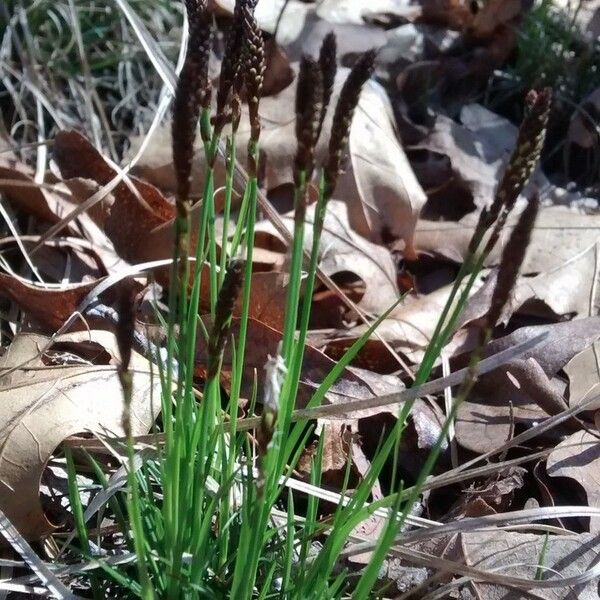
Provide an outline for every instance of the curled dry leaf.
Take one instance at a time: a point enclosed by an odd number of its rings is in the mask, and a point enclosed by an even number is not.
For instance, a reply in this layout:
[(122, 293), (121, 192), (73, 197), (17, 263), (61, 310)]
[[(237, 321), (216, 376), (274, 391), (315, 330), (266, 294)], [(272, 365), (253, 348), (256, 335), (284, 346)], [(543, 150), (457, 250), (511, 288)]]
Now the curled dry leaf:
[(59, 289), (55, 287), (47, 288), (27, 282), (17, 277), (0, 273), (0, 295), (8, 297), (20, 307), (31, 318), (46, 331), (52, 333), (60, 328), (76, 309), (79, 304), (87, 295), (101, 280), (78, 284), (68, 285)]
[[(473, 209), (473, 205), (480, 208), (487, 205), (491, 200), (502, 166), (502, 159), (497, 156), (492, 160), (484, 154), (487, 144), (466, 127), (443, 115), (438, 115), (432, 130), (424, 139), (410, 148), (414, 150), (427, 151), (426, 159), (416, 161), (416, 171), (422, 184), (429, 189), (441, 189), (440, 193), (434, 192), (433, 197), (443, 196), (450, 183), (464, 190), (463, 197), (458, 198), (464, 215)], [(456, 208), (447, 206), (447, 202), (440, 200), (439, 212), (448, 217), (447, 211), (452, 210), (456, 212)]]
[[(326, 213), (320, 247), (319, 266), (327, 275), (332, 276), (342, 273), (350, 273), (364, 282), (365, 292), (357, 305), (368, 313), (381, 314), (397, 301), (399, 293), (396, 281), (396, 268), (390, 252), (385, 248), (372, 243), (363, 238), (350, 228), (347, 207), (341, 201), (330, 201)], [(273, 240), (279, 243), (279, 249), (284, 250), (283, 242), (273, 226), (267, 221), (256, 226), (258, 247), (273, 248)], [(312, 224), (314, 219), (315, 205), (308, 207), (306, 221), (308, 225), (305, 234), (304, 245), (306, 250), (310, 251), (312, 243)], [(281, 219), (289, 230), (293, 231), (293, 215), (287, 215)]]
[[(506, 324), (514, 313), (524, 314), (556, 319), (572, 316), (593, 316), (600, 311), (600, 265), (599, 244), (596, 243), (575, 256), (562, 265), (550, 271), (542, 273), (534, 277), (520, 277), (500, 322)], [(483, 286), (474, 294), (461, 318), (460, 328), (484, 316), (488, 311), (496, 279), (495, 273), (490, 275)]]
[[(586, 492), (589, 506), (600, 506), (600, 481), (598, 477), (600, 466), (600, 444), (598, 439), (585, 431), (580, 431), (574, 433), (558, 445), (547, 458), (547, 474), (552, 477), (565, 477), (573, 479), (579, 483)], [(600, 533), (600, 518), (592, 517), (590, 521), (590, 531), (596, 534)]]
[(349, 152), (358, 193), (342, 197), (349, 206), (350, 225), (360, 234), (375, 241), (381, 241), (382, 237), (391, 237), (404, 240), (406, 247), (405, 252), (407, 256), (414, 256), (413, 234), (420, 211), (425, 202), (426, 197), (414, 174), (403, 150), (398, 141), (398, 135), (394, 127), (394, 118), (390, 103), (382, 87), (372, 82), (363, 91), (352, 125), (349, 140)]
[[(48, 521), (42, 510), (39, 494), (40, 478), (50, 456), (65, 439), (74, 434), (91, 432), (99, 435), (120, 436), (124, 434), (121, 422), (123, 406), (122, 392), (116, 366), (46, 366), (38, 356), (39, 351), (48, 341), (46, 337), (21, 334), (16, 337), (6, 353), (0, 360), (0, 478), (0, 508), (23, 535), (31, 539), (37, 539), (53, 530), (54, 525)], [(131, 410), (133, 435), (147, 433), (160, 409), (160, 385), (156, 377), (151, 378), (149, 363), (134, 351), (131, 366), (134, 373), (134, 391)], [(92, 331), (73, 334), (64, 339), (84, 341), (90, 338), (105, 347), (115, 346), (114, 337), (108, 332)], [(1, 377), (2, 370), (20, 367), (8, 376)]]
[[(171, 224), (174, 216), (174, 207), (157, 188), (134, 177), (129, 177), (129, 182), (121, 181), (112, 191), (114, 201), (105, 222), (105, 230), (120, 257), (132, 263), (163, 258), (170, 255), (172, 244), (171, 228), (163, 226)], [(117, 172), (83, 136), (73, 131), (61, 131), (56, 135), (53, 157), (65, 179), (81, 178), (90, 179), (102, 186), (110, 184), (117, 176)]]
[(13, 208), (35, 217), (42, 221), (53, 223), (58, 222), (62, 216), (57, 209), (60, 200), (48, 191), (35, 183), (32, 171), (26, 166), (14, 160), (4, 158), (0, 156), (0, 191), (8, 200)]
[[(458, 410), (456, 425), (456, 438), (461, 445), (476, 452), (486, 452), (494, 449), (506, 442), (510, 434), (513, 421), (525, 424), (540, 420), (551, 414), (556, 414), (567, 408), (564, 398), (564, 384), (552, 378), (577, 354), (595, 342), (600, 336), (600, 317), (592, 317), (568, 322), (541, 326), (524, 327), (507, 336), (495, 340), (488, 345), (483, 355), (498, 352), (544, 331), (548, 333), (548, 337), (538, 346), (521, 357), (479, 378), (468, 401), (461, 404)], [(453, 368), (459, 368), (467, 363), (468, 353), (453, 362)]]
[[(523, 274), (549, 272), (562, 266), (570, 259), (597, 243), (600, 229), (600, 215), (586, 215), (561, 206), (541, 207), (532, 236), (532, 239), (521, 270)], [(477, 219), (477, 215), (469, 214), (456, 223), (419, 220), (415, 235), (417, 249), (423, 252), (436, 253), (456, 262), (463, 262)], [(498, 265), (500, 254), (499, 244), (487, 259), (486, 266)], [(518, 215), (510, 215), (503, 237), (508, 238), (511, 228), (515, 225)]]
[[(542, 569), (543, 581), (579, 576), (593, 567), (597, 561), (600, 544), (597, 536), (588, 534), (574, 535), (551, 535), (547, 537), (543, 535), (525, 534), (500, 530), (460, 533), (460, 542), (465, 564), (486, 573), (532, 580), (531, 588), (521, 592), (512, 587), (504, 586), (499, 583), (488, 583), (477, 580), (470, 583), (477, 597), (482, 600), (497, 600), (501, 598), (519, 600), (595, 600), (598, 596), (596, 579), (574, 587), (536, 588), (535, 583), (538, 566)], [(544, 558), (540, 566), (540, 557)]]

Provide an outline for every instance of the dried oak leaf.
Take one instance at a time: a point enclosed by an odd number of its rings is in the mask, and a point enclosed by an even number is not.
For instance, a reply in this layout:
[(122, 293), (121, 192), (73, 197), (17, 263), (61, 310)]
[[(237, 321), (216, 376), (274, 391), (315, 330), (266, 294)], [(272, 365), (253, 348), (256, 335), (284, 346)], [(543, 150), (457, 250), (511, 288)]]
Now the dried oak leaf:
[(40, 285), (36, 285), (11, 275), (0, 273), (0, 294), (9, 298), (19, 306), (31, 318), (46, 331), (51, 333), (59, 329), (71, 315), (86, 296), (102, 280), (76, 284), (71, 284), (59, 289), (55, 288), (45, 288)]
[[(600, 215), (587, 215), (559, 206), (541, 207), (536, 223), (529, 248), (521, 269), (522, 274), (549, 272), (562, 266), (566, 262), (596, 243), (599, 237), (600, 223)], [(419, 251), (437, 254), (456, 262), (463, 263), (478, 215), (468, 214), (457, 223), (419, 220), (415, 234), (416, 247)], [(485, 261), (487, 266), (497, 265), (500, 257), (500, 243)], [(509, 219), (503, 238), (508, 238), (511, 228), (515, 225), (518, 215), (514, 213)]]
[[(598, 268), (599, 254), (599, 244), (595, 243), (563, 264), (550, 271), (541, 273), (533, 277), (520, 277), (511, 295), (511, 299), (505, 310), (500, 322), (505, 324), (515, 312), (528, 315), (556, 319), (572, 316), (592, 316), (600, 311), (600, 272)], [(489, 309), (496, 278), (495, 271), (487, 278), (485, 283), (472, 297), (459, 322), (459, 328), (479, 319), (485, 315)]]
[(593, 600), (597, 598), (597, 579), (574, 587), (536, 588), (535, 579), (541, 556), (543, 556), (543, 580), (559, 580), (565, 577), (575, 577), (592, 568), (596, 564), (600, 543), (598, 537), (590, 534), (548, 536), (495, 530), (460, 534), (460, 542), (465, 564), (487, 573), (494, 572), (498, 574), (532, 580), (531, 587), (522, 592), (512, 587), (503, 586), (499, 583), (470, 582), (470, 586), (480, 600), (498, 600), (502, 598), (514, 600)]
[[(330, 277), (342, 273), (351, 273), (365, 284), (365, 293), (356, 304), (366, 312), (374, 314), (382, 313), (397, 301), (399, 293), (396, 281), (396, 268), (390, 252), (386, 248), (374, 244), (356, 233), (349, 225), (347, 208), (343, 202), (333, 200), (328, 203), (320, 245), (319, 266)], [(263, 222), (256, 225), (256, 245), (260, 248), (274, 248), (273, 240), (278, 241), (281, 251), (285, 248), (279, 235), (269, 222)], [(315, 205), (311, 205), (307, 211), (304, 246), (309, 252), (312, 245), (312, 224), (314, 219)], [(291, 233), (293, 230), (293, 216), (289, 214), (281, 219)]]
[(6, 198), (14, 209), (35, 217), (43, 222), (57, 223), (63, 216), (57, 208), (61, 201), (56, 195), (35, 183), (34, 174), (28, 167), (15, 160), (0, 157), (0, 191)]
[[(552, 477), (565, 477), (573, 479), (581, 485), (586, 493), (589, 506), (598, 506), (600, 502), (600, 479), (598, 475), (600, 471), (600, 444), (598, 439), (585, 431), (577, 431), (556, 446), (547, 459), (547, 474)], [(597, 534), (600, 533), (600, 518), (593, 516), (590, 520), (590, 532)]]
[[(174, 207), (157, 188), (134, 177), (128, 177), (128, 181), (120, 181), (112, 191), (114, 201), (105, 222), (105, 229), (119, 256), (132, 263), (162, 258), (169, 256), (172, 243), (170, 228), (165, 229), (164, 225), (172, 223), (174, 215)], [(102, 186), (108, 185), (116, 178), (117, 172), (91, 144), (81, 135), (74, 131), (60, 131), (55, 138), (53, 157), (65, 179), (81, 178), (90, 179)]]
[[(456, 439), (464, 447), (479, 453), (493, 450), (508, 440), (513, 421), (529, 424), (565, 409), (567, 405), (564, 399), (564, 383), (562, 389), (558, 380), (551, 378), (577, 354), (595, 342), (600, 336), (600, 317), (591, 317), (568, 322), (541, 326), (522, 327), (509, 335), (491, 342), (485, 349), (484, 357), (510, 347), (543, 332), (547, 332), (548, 336), (541, 344), (518, 359), (511, 361), (499, 368), (480, 377), (469, 399), (459, 407), (456, 422)], [(469, 352), (451, 361), (454, 370), (467, 364)]]
[[(451, 291), (451, 286), (446, 286), (426, 295), (407, 296), (404, 302), (394, 309), (387, 318), (382, 321), (377, 330), (377, 337), (372, 337), (368, 346), (360, 353), (375, 352), (379, 360), (384, 360), (387, 364), (391, 364), (389, 352), (383, 345), (381, 339), (385, 340), (396, 351), (415, 363), (421, 360), (434, 332), (437, 322)], [(339, 330), (333, 332), (326, 337), (321, 337), (320, 343), (325, 345), (327, 353), (338, 355), (352, 345), (367, 329), (367, 325), (359, 325), (345, 331)], [(473, 291), (477, 290), (480, 283), (479, 279), (473, 287)], [(368, 361), (368, 356), (364, 360)]]
[[(123, 406), (122, 392), (116, 366), (46, 366), (38, 356), (39, 350), (48, 342), (48, 338), (30, 334), (21, 334), (16, 337), (6, 353), (0, 359), (0, 486), (0, 508), (25, 537), (35, 540), (51, 532), (56, 526), (49, 522), (41, 508), (39, 492), (41, 475), (50, 456), (65, 439), (74, 434), (91, 432), (99, 435), (124, 436), (121, 421)], [(160, 409), (160, 384), (152, 374), (147, 360), (134, 352), (131, 365), (134, 375), (134, 391), (131, 408), (133, 435), (147, 433)], [(80, 340), (92, 339), (105, 347), (115, 346), (114, 337), (106, 331), (80, 332)], [(17, 371), (2, 376), (1, 372), (17, 366)]]

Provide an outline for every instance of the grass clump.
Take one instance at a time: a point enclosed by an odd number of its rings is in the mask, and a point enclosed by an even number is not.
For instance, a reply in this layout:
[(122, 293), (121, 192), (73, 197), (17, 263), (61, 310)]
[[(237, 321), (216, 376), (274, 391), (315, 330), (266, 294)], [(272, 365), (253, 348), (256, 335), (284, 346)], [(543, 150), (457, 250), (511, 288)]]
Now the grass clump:
[[(473, 357), (473, 375), (460, 394), (425, 465), (413, 486), (406, 489), (393, 467), (388, 496), (370, 505), (371, 492), (386, 465), (396, 461), (412, 403), (404, 403), (392, 432), (383, 438), (366, 474), (351, 495), (346, 495), (350, 474), (350, 462), (341, 491), (343, 501), (324, 519), (318, 496), (305, 493), (301, 512), (297, 496), (285, 488), (311, 432), (310, 421), (294, 419), (317, 269), (319, 243), (328, 202), (335, 190), (354, 110), (363, 87), (371, 75), (375, 56), (371, 51), (359, 58), (341, 89), (329, 135), (329, 155), (324, 165), (316, 164), (314, 149), (320, 135), (335, 73), (335, 38), (326, 36), (318, 61), (302, 60), (297, 93), (297, 152), (295, 160), (294, 235), (291, 251), (284, 328), (278, 355), (268, 358), (264, 388), (255, 385), (249, 406), (260, 416), (253, 436), (238, 427), (252, 276), (252, 259), (258, 191), (257, 168), (260, 140), (259, 106), (264, 68), (263, 40), (253, 15), (254, 0), (238, 0), (217, 92), (217, 112), (211, 119), (212, 90), (206, 73), (212, 23), (206, 0), (186, 0), (190, 40), (176, 90), (172, 125), (174, 162), (178, 180), (175, 242), (169, 299), (167, 360), (157, 359), (162, 389), (161, 431), (156, 432), (156, 446), (141, 454), (129, 434), (126, 455), (129, 476), (126, 493), (106, 508), (121, 526), (118, 552), (134, 559), (124, 566), (96, 557), (91, 582), (96, 597), (159, 599), (218, 598), (252, 599), (257, 598), (372, 598), (384, 592), (377, 587), (380, 568), (421, 493), (423, 483), (433, 469), (459, 401), (465, 398), (476, 373), (477, 353)], [(425, 382), (457, 324), (472, 285), (540, 155), (550, 101), (549, 91), (531, 94), (518, 145), (493, 205), (483, 213), (466, 259), (427, 353), (416, 375), (416, 385)], [(235, 231), (224, 233), (220, 249), (214, 234), (214, 164), (217, 151), (226, 153), (227, 170), (224, 213), (229, 216), (236, 156), (234, 150), (242, 96), (246, 99), (252, 131), (248, 148), (249, 170)], [(353, 575), (338, 560), (357, 526), (379, 508), (387, 508), (388, 517), (366, 568)], [(200, 130), (207, 167), (198, 223), (191, 223), (189, 188), (196, 129)], [(307, 407), (316, 407), (376, 327), (377, 321), (334, 367), (314, 393)], [(69, 458), (70, 490), (81, 555), (92, 557), (83, 511), (76, 497), (73, 464)], [(132, 333), (130, 311), (124, 309), (118, 346), (124, 359), (120, 374), (126, 400), (131, 395), (131, 379), (127, 373), (128, 340)], [(318, 188), (311, 253), (306, 261), (303, 242), (309, 183), (315, 181)], [(198, 342), (208, 347), (208, 369), (200, 391), (195, 390), (194, 368)], [(311, 460), (310, 485), (320, 487), (323, 441), (322, 437)], [(224, 344), (229, 344), (233, 362), (228, 391), (220, 386)], [(232, 311), (238, 297), (242, 298), (236, 337), (231, 335)], [(210, 314), (199, 317), (201, 291), (209, 289)], [(516, 271), (498, 281), (511, 288)], [(502, 289), (494, 309), (505, 301), (507, 289)], [(531, 228), (536, 210), (531, 210), (526, 225)], [(94, 472), (99, 466), (90, 458)]]
[(577, 19), (583, 2), (574, 2), (571, 10), (558, 9), (551, 0), (541, 0), (527, 14), (520, 30), (515, 62), (510, 72), (519, 78), (523, 87), (529, 89), (533, 86), (543, 85), (552, 87), (556, 93), (557, 101), (578, 104), (590, 93), (600, 86), (600, 45), (597, 40), (586, 40)]

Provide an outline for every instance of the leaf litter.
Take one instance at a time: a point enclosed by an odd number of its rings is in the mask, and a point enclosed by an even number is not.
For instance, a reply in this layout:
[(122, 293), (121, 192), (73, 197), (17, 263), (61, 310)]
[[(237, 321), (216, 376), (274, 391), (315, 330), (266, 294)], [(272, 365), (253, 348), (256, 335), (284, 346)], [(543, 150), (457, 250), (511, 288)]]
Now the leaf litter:
[[(256, 19), (270, 34), (271, 80), (260, 110), (265, 165), (261, 183), (288, 231), (292, 231), (290, 186), (293, 182), (296, 59), (330, 29), (342, 36), (342, 63), (351, 64), (354, 39), (382, 48), (377, 77), (365, 87), (350, 133), (348, 159), (326, 217), (318, 264), (371, 320), (401, 301), (386, 318), (327, 396), (327, 402), (340, 405), (407, 389), (423, 356), (451, 288), (455, 272), (466, 258), (479, 215), (491, 202), (517, 137), (517, 123), (472, 92), (484, 89), (493, 68), (504, 68), (518, 41), (516, 33), (527, 9), (521, 1), (477, 3), (459, 1), (306, 3), (260, 3)], [(127, 266), (171, 257), (175, 183), (166, 128), (158, 132), (134, 170), (107, 194), (98, 195), (119, 173), (142, 142), (130, 131), (131, 145), (119, 167), (81, 134), (71, 130), (54, 131), (51, 169), (40, 178), (15, 154), (1, 158), (0, 192), (46, 285), (33, 282), (6, 228), (2, 229), (0, 288), (3, 324), (1, 449), (0, 460), (1, 510), (25, 537), (35, 540), (56, 530), (38, 496), (43, 471), (61, 443), (72, 435), (122, 436), (122, 404), (112, 323), (103, 316), (83, 317), (78, 331), (51, 338), (101, 280)], [(546, 332), (545, 342), (477, 379), (467, 400), (461, 404), (432, 478), (507, 443), (515, 436), (595, 396), (600, 388), (598, 360), (598, 214), (581, 211), (561, 190), (568, 182), (552, 160), (542, 160), (496, 248), (489, 254), (466, 309), (442, 357), (453, 371), (466, 366), (490, 307), (502, 248), (534, 188), (544, 200), (514, 289), (483, 352), (484, 358)], [(460, 598), (522, 597), (493, 573), (532, 581), (527, 598), (596, 598), (597, 582), (539, 590), (534, 582), (580, 575), (595, 565), (597, 515), (546, 538), (540, 531), (468, 531), (440, 546), (422, 543), (388, 561), (387, 576), (402, 594), (427, 589), (426, 577), (443, 565), (440, 585), (459, 587)], [(473, 477), (420, 497), (419, 512), (447, 522), (523, 509), (530, 500), (538, 505), (575, 503), (596, 508), (600, 497), (596, 403), (587, 404), (585, 411), (501, 456), (495, 477)], [(288, 258), (287, 242), (267, 218), (257, 224), (257, 247), (242, 396), (250, 401), (254, 384), (263, 387), (263, 365), (276, 351), (283, 326)], [(310, 478), (310, 458), (320, 437), (324, 443), (323, 482), (338, 490), (348, 460), (357, 484), (368, 471), (375, 448), (397, 414), (397, 404), (318, 419), (313, 441), (304, 451), (303, 477)], [(323, 285), (314, 291), (315, 311), (297, 405), (302, 408), (341, 355), (368, 327)], [(441, 393), (420, 398), (414, 405), (397, 466), (401, 476), (413, 481), (440, 433), (447, 406)], [(134, 434), (147, 434), (159, 413), (157, 381), (150, 376), (151, 361), (135, 352)], [(569, 123), (568, 142), (590, 149), (597, 141), (579, 112)], [(537, 477), (532, 466), (502, 469), (504, 459), (519, 459), (544, 450)], [(366, 522), (353, 533), (363, 540), (376, 540), (381, 522)], [(200, 341), (195, 364), (198, 382), (206, 376), (206, 349)], [(244, 117), (237, 141), (240, 156), (244, 156), (250, 133)], [(191, 194), (201, 196), (203, 164), (196, 164)], [(98, 200), (74, 220), (64, 217), (94, 196)], [(232, 356), (226, 348), (222, 384), (227, 390)], [(95, 259), (83, 259), (75, 239), (88, 242)], [(333, 91), (335, 100), (348, 71), (339, 67)], [(372, 500), (382, 499), (389, 473), (373, 489)], [(438, 85), (421, 90), (421, 78), (440, 74)], [(556, 477), (578, 482), (567, 494), (560, 491)], [(410, 54), (391, 50), (405, 39), (414, 40)], [(217, 1), (220, 18), (228, 19), (233, 4)], [(218, 163), (216, 188), (224, 183), (224, 162)], [(114, 293), (101, 296), (100, 303), (114, 309)], [(327, 155), (324, 140), (315, 149), (318, 162)], [(59, 257), (46, 237), (65, 244)], [(152, 274), (166, 288), (165, 270)], [(314, 204), (307, 207), (306, 224), (314, 218)], [(408, 290), (402, 288), (402, 273), (410, 273)], [(472, 578), (463, 584), (450, 573)], [(148, 283), (140, 275), (138, 290)], [(563, 194), (562, 207), (553, 201)], [(461, 78), (470, 85), (454, 85)]]

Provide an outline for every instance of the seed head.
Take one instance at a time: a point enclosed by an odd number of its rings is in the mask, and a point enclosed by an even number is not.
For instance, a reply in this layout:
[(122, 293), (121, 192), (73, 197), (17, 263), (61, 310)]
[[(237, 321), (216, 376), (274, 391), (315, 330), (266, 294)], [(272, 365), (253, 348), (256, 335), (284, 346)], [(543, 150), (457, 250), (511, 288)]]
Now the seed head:
[(319, 54), (319, 65), (322, 77), (322, 105), (317, 132), (317, 141), (320, 135), (332, 93), (337, 69), (337, 46), (335, 34), (331, 32), (324, 37)]
[(237, 128), (236, 117), (233, 113), (239, 102), (239, 96), (242, 83), (242, 54), (244, 34), (244, 26), (243, 7), (248, 4), (248, 0), (238, 0), (235, 6), (232, 23), (227, 34), (226, 45), (221, 67), (217, 97), (217, 113), (215, 125), (216, 133), (220, 133), (227, 120), (227, 107), (231, 109), (234, 128)]
[(242, 9), (244, 32), (244, 83), (246, 91), (251, 129), (250, 141), (256, 145), (260, 135), (260, 120), (258, 112), (259, 102), (261, 97), (264, 78), (265, 63), (264, 42), (262, 33), (254, 17), (253, 11), (255, 2), (247, 2)]
[[(497, 189), (495, 197), (490, 207), (482, 211), (476, 228), (476, 232), (484, 232), (496, 222), (493, 234), (487, 244), (486, 249), (490, 249), (495, 243), (510, 211), (527, 183), (539, 160), (545, 139), (546, 130), (551, 106), (552, 93), (550, 88), (544, 88), (540, 92), (530, 91), (526, 98), (526, 112), (519, 131), (515, 149)], [(475, 251), (475, 246), (478, 241), (475, 235), (471, 242), (470, 250)]]
[(329, 158), (324, 170), (325, 184), (325, 197), (330, 198), (334, 192), (341, 166), (343, 153), (347, 143), (354, 111), (358, 103), (361, 91), (363, 86), (372, 74), (376, 55), (375, 51), (369, 51), (362, 55), (355, 64), (343, 85), (334, 114), (329, 146)]
[(180, 210), (182, 203), (189, 203), (190, 180), (193, 156), (193, 145), (201, 108), (208, 108), (210, 104), (210, 84), (208, 76), (208, 65), (211, 41), (211, 20), (207, 10), (206, 0), (186, 0), (189, 25), (189, 40), (184, 64), (178, 79), (173, 106), (172, 133), (172, 143), (173, 159), (177, 183), (177, 200)]
[(314, 153), (318, 136), (319, 124), (322, 112), (323, 84), (323, 79), (320, 65), (309, 57), (304, 56), (301, 61), (297, 85), (296, 98), (296, 126), (297, 150), (295, 161), (295, 173), (297, 178), (302, 170), (305, 174), (305, 179), (309, 179), (314, 168)]
[(233, 259), (229, 264), (222, 286), (219, 292), (215, 309), (215, 317), (212, 330), (208, 342), (208, 356), (207, 379), (211, 379), (217, 375), (231, 321), (233, 310), (243, 284), (243, 278), (245, 265), (245, 261), (238, 259)]
[(118, 322), (115, 333), (116, 339), (121, 361), (120, 370), (124, 372), (128, 371), (133, 347), (135, 332), (136, 310), (136, 292), (134, 281), (130, 278), (122, 281), (118, 289), (116, 311), (118, 315)]
[(486, 319), (488, 328), (493, 328), (499, 319), (513, 289), (529, 243), (539, 208), (539, 197), (537, 192), (529, 201), (526, 207), (521, 214), (504, 248), (498, 272), (496, 284), (493, 292), (490, 309)]

